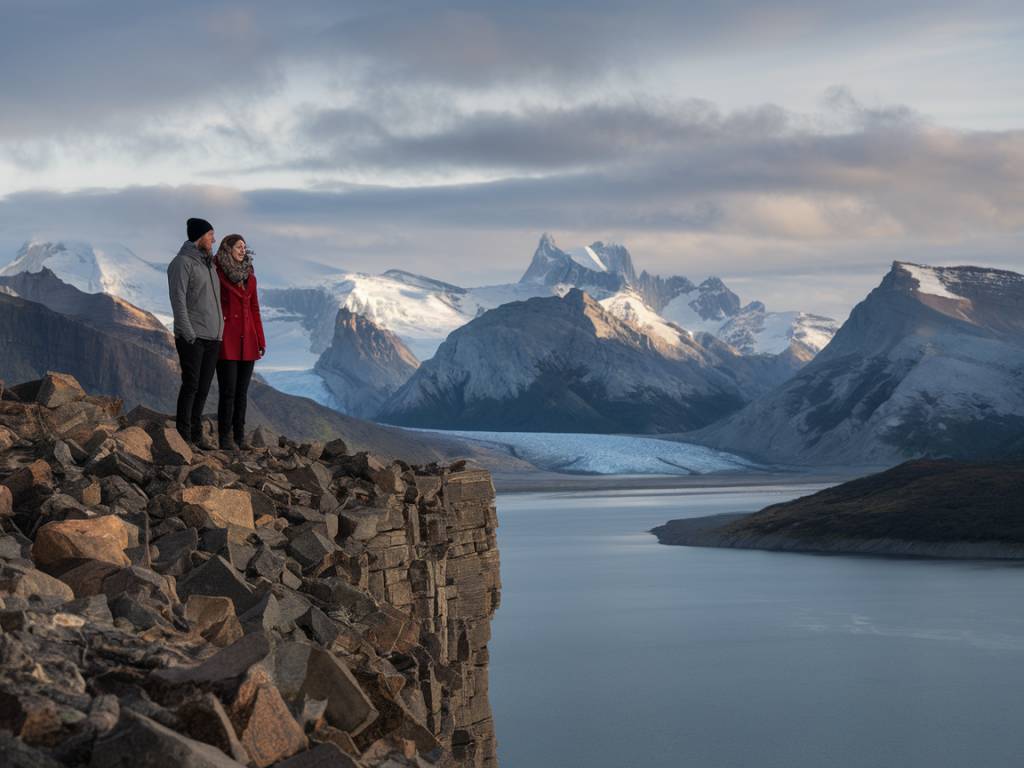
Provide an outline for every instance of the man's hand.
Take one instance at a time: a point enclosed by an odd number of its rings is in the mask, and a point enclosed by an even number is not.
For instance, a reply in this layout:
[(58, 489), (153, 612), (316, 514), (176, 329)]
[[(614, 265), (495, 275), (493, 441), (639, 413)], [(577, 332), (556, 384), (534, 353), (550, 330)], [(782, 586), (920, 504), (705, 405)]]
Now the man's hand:
[(258, 351), (258, 357), (261, 358), (265, 355), (265, 349), (263, 348), (259, 348)]

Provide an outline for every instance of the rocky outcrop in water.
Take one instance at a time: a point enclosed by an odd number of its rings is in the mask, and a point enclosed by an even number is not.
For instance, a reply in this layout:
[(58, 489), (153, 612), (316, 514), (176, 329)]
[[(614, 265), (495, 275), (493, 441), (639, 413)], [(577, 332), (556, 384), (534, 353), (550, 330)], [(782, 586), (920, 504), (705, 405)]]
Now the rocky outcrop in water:
[(487, 641), (500, 590), (493, 484), (488, 472), (454, 464), (415, 466), (350, 451), (341, 440), (300, 444), (256, 430), (251, 451), (192, 453), (165, 417), (141, 407), (122, 415), (119, 399), (86, 395), (73, 376), (54, 374), (3, 392), (0, 406), (0, 746), (7, 766), (318, 766), (496, 766), (496, 743), (487, 694)]

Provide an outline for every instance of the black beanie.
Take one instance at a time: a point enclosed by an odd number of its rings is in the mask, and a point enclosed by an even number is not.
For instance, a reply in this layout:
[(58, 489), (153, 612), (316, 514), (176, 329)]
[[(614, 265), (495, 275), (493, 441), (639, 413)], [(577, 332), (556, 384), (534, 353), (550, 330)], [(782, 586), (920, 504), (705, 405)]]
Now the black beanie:
[(196, 241), (209, 231), (213, 230), (213, 226), (206, 220), (198, 218), (189, 218), (186, 223), (188, 240), (194, 242)]

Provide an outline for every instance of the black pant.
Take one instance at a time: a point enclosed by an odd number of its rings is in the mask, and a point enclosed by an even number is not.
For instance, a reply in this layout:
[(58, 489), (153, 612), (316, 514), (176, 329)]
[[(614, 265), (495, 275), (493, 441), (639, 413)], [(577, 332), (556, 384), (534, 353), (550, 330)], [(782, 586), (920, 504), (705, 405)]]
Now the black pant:
[(179, 336), (175, 336), (175, 344), (178, 352), (182, 379), (177, 401), (176, 424), (179, 433), (187, 440), (198, 441), (202, 434), (201, 419), (215, 370), (220, 348), (220, 340), (196, 338), (191, 344)]
[(233, 434), (235, 443), (242, 443), (245, 435), (245, 419), (248, 387), (253, 373), (255, 361), (222, 360), (217, 361), (216, 368), (219, 392), (218, 413), (218, 431), (221, 441), (229, 434)]

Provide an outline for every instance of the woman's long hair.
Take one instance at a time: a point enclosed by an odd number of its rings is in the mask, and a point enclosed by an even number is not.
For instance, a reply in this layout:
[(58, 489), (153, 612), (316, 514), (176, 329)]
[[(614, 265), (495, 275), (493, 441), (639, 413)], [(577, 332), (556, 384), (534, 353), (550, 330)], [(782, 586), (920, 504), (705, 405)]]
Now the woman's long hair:
[(219, 260), (222, 255), (231, 258), (231, 251), (236, 243), (240, 240), (244, 241), (245, 239), (241, 234), (230, 234), (223, 238), (220, 242), (220, 244), (216, 255)]
[(230, 253), (237, 242), (245, 240), (241, 234), (231, 234), (222, 239), (214, 260), (231, 281), (237, 284), (247, 280), (252, 273), (252, 260), (248, 249), (242, 261), (238, 263)]

